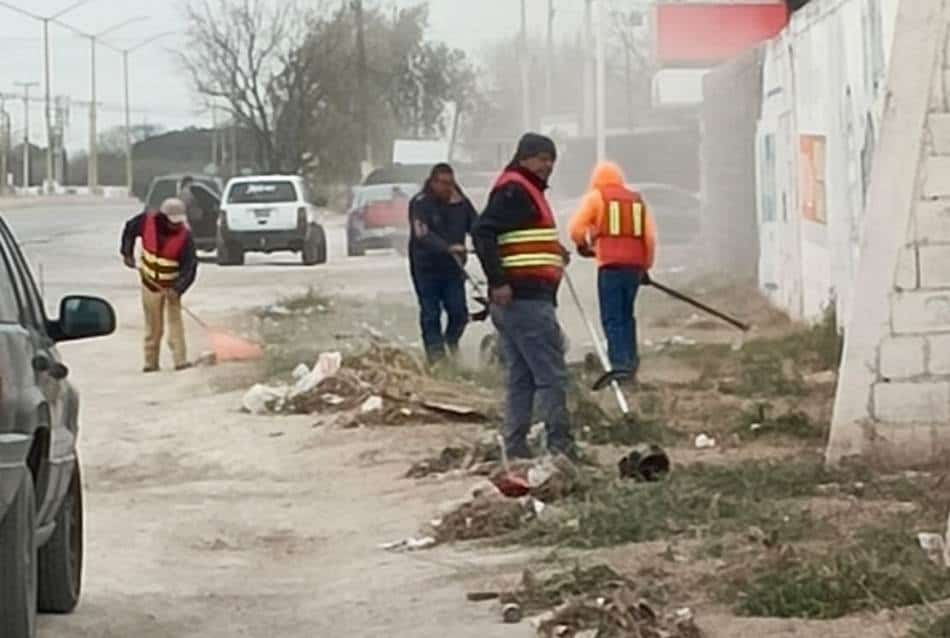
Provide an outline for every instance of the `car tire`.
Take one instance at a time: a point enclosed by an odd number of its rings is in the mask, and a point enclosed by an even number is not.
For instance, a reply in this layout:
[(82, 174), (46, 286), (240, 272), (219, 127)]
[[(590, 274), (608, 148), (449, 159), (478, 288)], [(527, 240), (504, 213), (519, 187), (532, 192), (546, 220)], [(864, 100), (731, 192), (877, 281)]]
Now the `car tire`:
[(347, 236), (347, 255), (350, 257), (360, 257), (365, 256), (365, 248), (352, 231), (348, 231)]
[(328, 255), (326, 235), (322, 226), (318, 225), (314, 225), (310, 229), (302, 250), (302, 263), (307, 266), (311, 266), (326, 263)]
[(83, 506), (81, 476), (78, 460), (73, 471), (68, 491), (56, 517), (56, 527), (52, 537), (39, 551), (38, 609), (42, 612), (64, 614), (71, 613), (77, 607), (81, 594), (83, 555)]
[(217, 242), (217, 263), (221, 266), (239, 266), (244, 264), (245, 258), (244, 252), (240, 245), (233, 242), (226, 241), (223, 237), (219, 236)]
[(31, 475), (27, 474), (22, 481), (14, 501), (0, 522), (0, 625), (3, 629), (3, 638), (36, 638), (37, 593), (38, 573), (37, 569), (36, 512), (34, 488)]

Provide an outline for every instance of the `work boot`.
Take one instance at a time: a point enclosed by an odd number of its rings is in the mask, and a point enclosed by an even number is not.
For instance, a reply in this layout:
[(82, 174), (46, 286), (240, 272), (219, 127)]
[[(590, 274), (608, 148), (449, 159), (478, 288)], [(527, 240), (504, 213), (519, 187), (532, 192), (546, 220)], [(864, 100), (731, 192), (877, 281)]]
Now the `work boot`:
[(193, 367), (193, 363), (188, 362), (175, 366), (175, 371), (182, 371), (187, 370)]
[(143, 373), (146, 374), (155, 373), (159, 371), (159, 367), (157, 366), (146, 365), (143, 369)]

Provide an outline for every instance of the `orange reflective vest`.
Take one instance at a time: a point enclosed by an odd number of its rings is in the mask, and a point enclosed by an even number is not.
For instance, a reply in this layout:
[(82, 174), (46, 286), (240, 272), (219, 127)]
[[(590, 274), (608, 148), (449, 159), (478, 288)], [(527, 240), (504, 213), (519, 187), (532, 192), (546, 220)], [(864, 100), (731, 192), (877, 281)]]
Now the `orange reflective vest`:
[(599, 189), (604, 203), (602, 216), (598, 220), (596, 243), (596, 250), (600, 263), (604, 265), (629, 266), (643, 268), (648, 267), (647, 223), (645, 206), (640, 195), (620, 185), (611, 185)]
[(528, 179), (516, 171), (503, 172), (494, 186), (496, 190), (509, 184), (517, 184), (527, 193), (537, 214), (532, 223), (521, 228), (498, 235), (498, 244), (503, 268), (509, 279), (533, 279), (545, 281), (555, 285), (559, 284), (563, 275), (564, 259), (556, 228), (555, 217), (542, 191)]
[(180, 276), (180, 261), (182, 254), (186, 247), (190, 231), (186, 224), (181, 224), (170, 234), (160, 236), (158, 229), (158, 217), (160, 213), (152, 211), (147, 214), (144, 220), (141, 234), (142, 242), (142, 254), (139, 269), (143, 284), (152, 289), (172, 287)]

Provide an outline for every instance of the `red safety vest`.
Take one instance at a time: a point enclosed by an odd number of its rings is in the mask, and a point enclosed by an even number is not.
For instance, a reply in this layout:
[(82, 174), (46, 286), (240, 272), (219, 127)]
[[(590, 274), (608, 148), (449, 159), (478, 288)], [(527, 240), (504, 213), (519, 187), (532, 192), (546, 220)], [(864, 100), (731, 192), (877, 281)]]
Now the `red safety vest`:
[(604, 203), (603, 215), (598, 221), (596, 248), (599, 264), (604, 265), (630, 266), (643, 268), (647, 267), (646, 210), (641, 195), (620, 185), (611, 185), (599, 189)]
[(158, 229), (158, 211), (149, 211), (144, 220), (141, 234), (142, 242), (142, 255), (139, 268), (143, 283), (148, 287), (152, 289), (173, 287), (180, 274), (180, 262), (182, 254), (185, 249), (190, 232), (186, 224), (181, 224), (169, 234), (160, 237)]
[(503, 268), (510, 279), (535, 279), (558, 285), (563, 275), (564, 259), (556, 228), (555, 217), (542, 191), (533, 182), (517, 171), (509, 170), (502, 173), (494, 186), (494, 191), (509, 184), (516, 184), (527, 193), (537, 214), (532, 221), (521, 228), (501, 234), (497, 239)]

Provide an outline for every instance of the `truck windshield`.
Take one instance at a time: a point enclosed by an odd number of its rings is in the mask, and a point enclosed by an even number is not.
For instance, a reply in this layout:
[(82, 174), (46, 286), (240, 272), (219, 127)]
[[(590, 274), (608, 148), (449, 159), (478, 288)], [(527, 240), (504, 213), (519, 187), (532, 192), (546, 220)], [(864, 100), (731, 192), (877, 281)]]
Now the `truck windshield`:
[(228, 203), (233, 204), (279, 203), (296, 202), (298, 198), (296, 190), (292, 182), (288, 181), (270, 181), (268, 182), (259, 182), (239, 183), (232, 185), (228, 198)]

